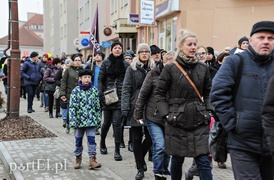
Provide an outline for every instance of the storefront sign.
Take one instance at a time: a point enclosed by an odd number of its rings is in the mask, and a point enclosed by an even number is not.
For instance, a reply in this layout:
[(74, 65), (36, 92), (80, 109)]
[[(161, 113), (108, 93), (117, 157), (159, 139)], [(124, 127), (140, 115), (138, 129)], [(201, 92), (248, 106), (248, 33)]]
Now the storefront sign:
[(129, 14), (128, 20), (128, 24), (134, 24), (138, 25), (139, 23), (139, 14)]
[(179, 10), (179, 0), (168, 0), (156, 6), (156, 18), (160, 18), (159, 17), (167, 15), (171, 13)]

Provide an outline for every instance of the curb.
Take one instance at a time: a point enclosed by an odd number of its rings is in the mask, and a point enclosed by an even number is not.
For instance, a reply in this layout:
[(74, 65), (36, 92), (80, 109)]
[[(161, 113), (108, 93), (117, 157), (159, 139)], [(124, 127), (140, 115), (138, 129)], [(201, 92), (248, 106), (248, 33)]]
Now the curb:
[(8, 152), (8, 151), (4, 145), (2, 141), (0, 144), (0, 158), (3, 163), (6, 170), (9, 176), (12, 180), (24, 180), (24, 178), (21, 172), (17, 169), (13, 171), (11, 171), (9, 164), (14, 163), (14, 161)]

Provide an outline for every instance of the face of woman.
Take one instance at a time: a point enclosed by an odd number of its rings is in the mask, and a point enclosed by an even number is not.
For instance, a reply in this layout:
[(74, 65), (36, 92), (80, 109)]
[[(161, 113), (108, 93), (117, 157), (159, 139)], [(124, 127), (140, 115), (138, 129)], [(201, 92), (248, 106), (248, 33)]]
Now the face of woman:
[(212, 54), (208, 53), (207, 54), (207, 60), (210, 61), (212, 60), (213, 56)]
[(240, 47), (240, 48), (244, 50), (248, 48), (249, 42), (247, 41), (243, 41)]
[(197, 39), (193, 37), (187, 37), (183, 43), (179, 45), (179, 50), (184, 53), (187, 57), (194, 57), (196, 54)]
[(82, 63), (81, 57), (75, 57), (74, 62), (74, 66), (79, 67)]
[(143, 49), (138, 52), (139, 56), (139, 59), (142, 61), (148, 61), (150, 56), (150, 51), (147, 50), (147, 49)]
[(116, 57), (120, 56), (122, 53), (122, 47), (121, 46), (117, 44), (117, 45), (114, 46), (112, 50), (112, 54)]
[(201, 47), (202, 48), (197, 49), (197, 51), (196, 55), (199, 60), (199, 61), (204, 62), (206, 61), (207, 55), (206, 50), (205, 49)]

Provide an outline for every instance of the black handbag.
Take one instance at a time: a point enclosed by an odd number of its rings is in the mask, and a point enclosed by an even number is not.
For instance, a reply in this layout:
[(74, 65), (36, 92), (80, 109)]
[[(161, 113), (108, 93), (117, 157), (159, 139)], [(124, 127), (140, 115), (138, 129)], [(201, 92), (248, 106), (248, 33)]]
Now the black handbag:
[(216, 121), (216, 122), (213, 123), (211, 130), (209, 134), (209, 150), (211, 153), (213, 160), (219, 162), (225, 162), (227, 159), (227, 133), (224, 128), (223, 128), (221, 123)]
[(56, 88), (56, 84), (54, 83), (49, 83), (45, 82), (44, 89), (44, 91), (50, 93), (54, 93), (54, 92)]

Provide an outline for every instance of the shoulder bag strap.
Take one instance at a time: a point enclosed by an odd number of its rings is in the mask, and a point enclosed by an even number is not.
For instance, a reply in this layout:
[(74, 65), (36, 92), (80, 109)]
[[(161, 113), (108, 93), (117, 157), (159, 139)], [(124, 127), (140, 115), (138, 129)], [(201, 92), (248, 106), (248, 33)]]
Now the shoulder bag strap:
[(198, 90), (196, 86), (185, 71), (178, 63), (176, 60), (174, 63), (182, 73), (187, 79), (191, 85), (194, 89), (196, 93), (201, 101), (201, 102), (205, 102), (204, 101)]

